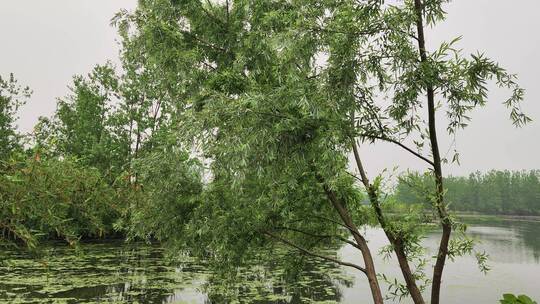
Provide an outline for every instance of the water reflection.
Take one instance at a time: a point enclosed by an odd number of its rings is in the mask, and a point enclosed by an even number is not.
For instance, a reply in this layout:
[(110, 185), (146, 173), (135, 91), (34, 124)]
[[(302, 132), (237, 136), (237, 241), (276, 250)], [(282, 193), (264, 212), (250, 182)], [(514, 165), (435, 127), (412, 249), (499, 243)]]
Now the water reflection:
[(299, 303), (323, 301), (340, 303), (341, 295), (336, 283), (347, 285), (347, 281), (340, 276), (341, 270), (330, 264), (303, 258), (303, 269), (292, 281), (287, 279), (288, 275), (284, 270), (285, 252), (273, 252), (278, 258), (278, 262), (259, 266), (255, 264), (240, 269), (241, 281), (231, 285), (225, 285), (207, 271), (207, 266), (186, 258), (168, 265), (161, 248), (142, 244), (129, 245), (119, 242), (103, 242), (94, 244), (84, 244), (82, 248), (83, 254), (79, 254), (68, 248), (61, 246), (51, 246), (47, 257), (39, 260), (16, 251), (4, 251), (0, 273), (0, 302), (4, 301), (23, 303), (48, 303), (54, 300), (63, 303), (100, 303), (104, 302), (137, 303), (229, 303), (232, 299), (253, 303)]
[[(228, 303), (233, 299), (243, 302), (263, 304), (264, 303), (339, 303), (342, 298), (340, 286), (352, 286), (352, 282), (345, 276), (341, 269), (332, 264), (303, 257), (293, 252), (278, 249), (268, 254), (278, 258), (274, 261), (264, 263), (265, 258), (255, 258), (259, 262), (240, 270), (240, 282), (231, 285), (224, 285), (220, 277), (208, 276), (206, 292), (211, 303)], [(295, 265), (298, 271), (286, 272), (286, 265)], [(336, 253), (337, 248), (327, 250), (324, 254), (329, 255)], [(226, 297), (232, 293), (234, 297)]]
[[(538, 257), (540, 253), (540, 221), (524, 221), (493, 219), (474, 219), (468, 218), (463, 220), (469, 224), (468, 234), (478, 240), (477, 250), (487, 252), (490, 256), (488, 264), (491, 268), (487, 275), (480, 273), (475, 257), (467, 255), (447, 264), (445, 271), (441, 296), (446, 304), (459, 304), (464, 303), (487, 304), (497, 303), (503, 293), (527, 294), (538, 301), (540, 297), (540, 261)], [(370, 296), (368, 285), (360, 274), (352, 273), (355, 277), (355, 285), (351, 288), (342, 288), (343, 297), (341, 303), (354, 303), (358, 299), (366, 299)], [(396, 259), (384, 260), (380, 257), (376, 257), (377, 271), (397, 280), (402, 278)], [(366, 229), (366, 234), (370, 242), (370, 246), (376, 250), (388, 244), (381, 229)], [(423, 242), (428, 249), (428, 255), (433, 255), (438, 245), (440, 234), (436, 231), (432, 231)], [(340, 254), (347, 259), (354, 259), (356, 254), (352, 248), (345, 247), (340, 250)], [(388, 299), (387, 303), (397, 303), (400, 301)], [(413, 303), (409, 300), (404, 300), (400, 303)], [(427, 270), (427, 276), (431, 277), (432, 273)], [(428, 292), (424, 295), (429, 298)], [(387, 287), (383, 284), (383, 289)]]
[(498, 253), (492, 257), (501, 262), (540, 263), (540, 222), (534, 221), (512, 220), (500, 220), (494, 219), (486, 220), (472, 219), (467, 221), (472, 225), (468, 230), (468, 233), (481, 241), (480, 246), (488, 252), (494, 251)]
[[(186, 257), (169, 264), (163, 257), (163, 250), (157, 246), (116, 242), (101, 242), (83, 245), (84, 255), (63, 246), (50, 245), (45, 259), (37, 260), (23, 253), (11, 250), (0, 251), (0, 302), (37, 303), (101, 303), (105, 302), (130, 303), (228, 303), (233, 299), (241, 302), (256, 303), (372, 303), (367, 282), (362, 274), (350, 269), (341, 269), (332, 264), (306, 258), (301, 259), (294, 253), (279, 251), (270, 253), (278, 257), (275, 262), (261, 264), (263, 259), (239, 270), (242, 281), (232, 284), (226, 284), (219, 278), (209, 273), (204, 263), (197, 263)], [(540, 300), (540, 290), (537, 283), (540, 279), (540, 222), (522, 221), (478, 220), (466, 219), (470, 223), (469, 234), (482, 242), (478, 247), (490, 254), (492, 271), (486, 277), (478, 271), (473, 257), (460, 258), (447, 266), (442, 296), (447, 304), (468, 303), (495, 303), (503, 292), (526, 293)], [(401, 278), (396, 261), (377, 258), (378, 271), (390, 277)], [(370, 245), (375, 251), (387, 243), (383, 232), (379, 229), (365, 229)], [(361, 257), (355, 249), (346, 246), (336, 252), (345, 260), (361, 263)], [(302, 262), (302, 272), (293, 276), (285, 271), (285, 265), (292, 258)], [(427, 247), (433, 248), (437, 247), (438, 233), (429, 234), (425, 242)], [(329, 250), (328, 254), (335, 254), (336, 250)], [(406, 299), (401, 303), (410, 303)]]

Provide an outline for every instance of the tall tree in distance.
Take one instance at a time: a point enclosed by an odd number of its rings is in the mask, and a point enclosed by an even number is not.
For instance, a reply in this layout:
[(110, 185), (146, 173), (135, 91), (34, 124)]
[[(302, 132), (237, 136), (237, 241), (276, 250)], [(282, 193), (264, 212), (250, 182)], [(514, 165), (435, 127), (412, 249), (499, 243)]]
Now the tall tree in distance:
[(123, 133), (115, 134), (116, 129), (112, 129), (111, 122), (115, 108), (113, 101), (118, 98), (118, 79), (111, 65), (95, 66), (89, 77), (75, 76), (71, 88), (72, 93), (64, 98), (59, 99), (55, 116), (52, 121), (54, 125), (57, 151), (60, 155), (68, 155), (78, 158), (85, 165), (99, 168), (103, 174), (112, 178), (123, 170), (124, 161), (127, 157), (128, 142)]
[(13, 74), (10, 74), (8, 78), (5, 79), (0, 76), (0, 160), (3, 160), (9, 157), (11, 153), (22, 148), (22, 144), (20, 141), (20, 136), (17, 131), (15, 123), (17, 119), (17, 111), (31, 95), (31, 91), (29, 87), (21, 87), (17, 82)]
[(50, 118), (41, 117), (35, 129), (34, 138), (38, 147), (49, 150), (52, 155), (61, 156), (73, 156), (85, 165), (98, 168), (111, 179), (118, 177), (122, 172), (130, 170), (131, 162), (149, 152), (166, 140), (172, 117), (170, 103), (163, 92), (153, 80), (156, 76), (154, 71), (141, 70), (132, 64), (132, 59), (122, 56), (122, 73), (117, 73), (113, 64), (98, 65), (86, 76), (75, 76), (71, 88), (71, 94), (58, 100), (56, 114)]

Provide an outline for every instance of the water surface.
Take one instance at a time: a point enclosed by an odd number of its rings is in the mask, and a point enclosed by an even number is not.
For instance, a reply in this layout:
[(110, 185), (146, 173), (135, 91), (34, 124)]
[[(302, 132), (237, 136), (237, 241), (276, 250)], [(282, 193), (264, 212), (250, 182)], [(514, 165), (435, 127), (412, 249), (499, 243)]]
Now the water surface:
[[(238, 284), (223, 286), (216, 284), (207, 266), (188, 257), (182, 257), (173, 262), (164, 258), (163, 249), (156, 245), (136, 244), (126, 244), (118, 241), (82, 244), (80, 252), (58, 244), (48, 246), (44, 257), (38, 259), (14, 250), (0, 251), (0, 303), (228, 303), (231, 296), (244, 303), (371, 303), (368, 285), (363, 275), (352, 269), (341, 268), (317, 260), (305, 259), (305, 272), (292, 283), (283, 280), (285, 269), (278, 263), (260, 266), (255, 258), (253, 265), (240, 270), (242, 279)], [(474, 257), (462, 257), (448, 264), (445, 273), (442, 296), (446, 304), (471, 303), (497, 303), (502, 294), (507, 292), (527, 294), (540, 301), (540, 222), (511, 220), (470, 220), (468, 234), (479, 240), (478, 250), (489, 252), (491, 270), (486, 276), (479, 271)], [(401, 278), (396, 261), (378, 256), (376, 260), (377, 271), (391, 278)], [(365, 231), (371, 247), (376, 251), (387, 243), (382, 230), (370, 228)], [(361, 257), (353, 247), (346, 246), (336, 251), (343, 259), (361, 264)], [(424, 241), (428, 248), (436, 248), (439, 234), (433, 231)], [(401, 303), (411, 303), (406, 298)], [(388, 299), (388, 303), (399, 302)]]

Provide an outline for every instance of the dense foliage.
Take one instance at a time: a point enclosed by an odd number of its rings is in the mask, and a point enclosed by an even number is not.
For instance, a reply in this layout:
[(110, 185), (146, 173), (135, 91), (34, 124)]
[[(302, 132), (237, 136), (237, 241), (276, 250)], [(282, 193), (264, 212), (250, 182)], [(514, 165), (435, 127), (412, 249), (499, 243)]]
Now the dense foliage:
[(71, 94), (59, 100), (55, 114), (52, 118), (41, 117), (33, 135), (36, 146), (42, 154), (53, 157), (76, 157), (82, 165), (98, 168), (111, 182), (117, 177), (130, 170), (132, 161), (152, 151), (153, 147), (166, 143), (170, 131), (172, 114), (165, 100), (149, 95), (158, 93), (149, 93), (147, 88), (150, 84), (141, 76), (130, 73), (128, 64), (122, 65), (123, 69), (129, 71), (119, 75), (110, 64), (96, 66), (86, 77), (74, 76)]
[(16, 245), (22, 242), (30, 248), (34, 248), (40, 240), (54, 238), (64, 239), (71, 244), (76, 243), (80, 237), (101, 237), (114, 234), (113, 223), (120, 213), (123, 203), (116, 190), (109, 185), (97, 169), (85, 167), (73, 160), (42, 160), (38, 158), (28, 158), (21, 156), (0, 163), (0, 231), (2, 244)]
[[(467, 211), (491, 214), (524, 215), (540, 215), (540, 172), (536, 170), (530, 171), (493, 171), (485, 173), (476, 172), (466, 177), (458, 177), (450, 176), (445, 178), (445, 186), (447, 190), (445, 197), (451, 204), (453, 211)], [(408, 203), (430, 203), (426, 195), (434, 186), (434, 180), (428, 175), (410, 174), (400, 177), (396, 192), (396, 199), (401, 202)]]
[[(176, 141), (171, 138), (173, 113), (166, 99), (152, 88), (152, 83), (147, 76), (138, 74), (125, 59), (123, 67), (124, 74), (118, 74), (111, 64), (98, 65), (86, 76), (75, 76), (70, 87), (71, 93), (58, 101), (56, 113), (51, 117), (41, 117), (31, 136), (25, 137), (17, 132), (14, 124), (18, 107), (23, 104), (23, 98), (29, 95), (29, 89), (19, 87), (13, 76), (7, 81), (0, 79), (2, 113), (0, 131), (2, 169), (0, 210), (4, 216), (1, 221), (3, 236), (1, 241), (13, 244), (23, 243), (34, 248), (39, 240), (50, 238), (62, 238), (73, 244), (79, 238), (95, 238), (123, 234), (135, 205), (143, 207), (148, 195), (142, 195), (133, 166), (140, 157), (149, 161), (161, 150), (173, 147)], [(168, 163), (164, 163), (171, 171), (180, 170), (166, 153), (162, 153)], [(162, 180), (173, 177), (165, 175)]]
[[(156, 239), (164, 242), (168, 240), (170, 235), (183, 234), (179, 241), (188, 241), (189, 235), (184, 230), (196, 210), (201, 204), (203, 188), (202, 179), (202, 167), (196, 160), (190, 160), (187, 153), (173, 149), (165, 150), (152, 152), (134, 163), (134, 171), (137, 175), (137, 192), (134, 201), (126, 211), (125, 225), (129, 226), (130, 236), (148, 240)], [(190, 229), (201, 229), (191, 224)]]

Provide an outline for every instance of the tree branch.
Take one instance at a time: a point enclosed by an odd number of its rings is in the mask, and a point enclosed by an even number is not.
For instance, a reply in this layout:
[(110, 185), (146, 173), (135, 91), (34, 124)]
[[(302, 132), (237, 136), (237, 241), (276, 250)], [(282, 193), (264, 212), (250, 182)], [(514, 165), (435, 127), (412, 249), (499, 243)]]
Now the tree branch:
[(267, 231), (263, 231), (263, 235), (264, 234), (280, 242), (296, 249), (305, 254), (338, 264), (344, 266), (352, 267), (361, 271), (366, 274), (366, 270), (360, 266), (352, 263), (340, 261), (340, 260), (330, 257), (322, 255), (312, 252), (309, 250), (299, 246), (281, 237), (271, 233)]
[(223, 52), (227, 53), (229, 51), (228, 50), (224, 48), (210, 43), (198, 37), (194, 34), (189, 32), (189, 31), (184, 30), (180, 30), (180, 33), (186, 36), (188, 36), (201, 44), (202, 46), (210, 48)]
[[(201, 9), (207, 16), (215, 21), (216, 21), (222, 25), (226, 24), (222, 21), (222, 20), (218, 18), (207, 10), (207, 9), (204, 8), (204, 4), (201, 3), (200, 9), (201, 7)], [(212, 9), (213, 9), (213, 6), (210, 1), (206, 0), (206, 2), (209, 8)]]
[(349, 227), (343, 223), (332, 219), (320, 216), (314, 215), (310, 215), (310, 217), (316, 218), (328, 221), (341, 226), (342, 227), (350, 231), (350, 232), (359, 236), (361, 236), (360, 234), (355, 231), (355, 230), (350, 227)]
[(360, 249), (358, 245), (351, 241), (347, 239), (337, 235), (321, 235), (315, 234), (298, 229), (293, 227), (288, 227), (281, 226), (277, 227), (273, 227), (276, 229), (279, 229), (292, 231), (304, 234), (312, 237), (323, 238), (327, 238), (332, 239), (330, 238), (335, 238), (354, 247), (358, 249)]
[(368, 134), (360, 134), (360, 136), (365, 137), (372, 139), (377, 139), (385, 141), (396, 144), (397, 145), (414, 155), (419, 158), (423, 160), (432, 166), (434, 166), (434, 162), (431, 160), (418, 153), (396, 140), (389, 138), (385, 136), (372, 135)]
[(361, 177), (361, 179), (360, 179), (366, 188), (368, 191), (370, 187), (370, 185), (369, 180), (366, 173), (365, 172), (363, 165), (360, 158), (357, 146), (356, 141), (353, 140), (352, 147), (353, 145), (353, 152), (357, 166), (357, 168)]

